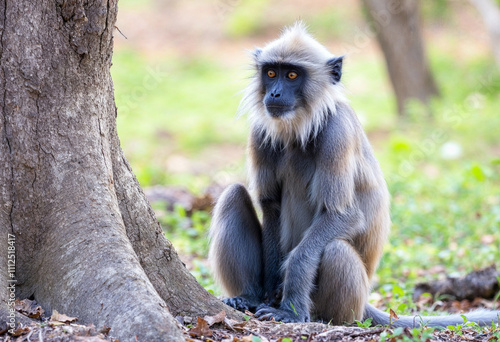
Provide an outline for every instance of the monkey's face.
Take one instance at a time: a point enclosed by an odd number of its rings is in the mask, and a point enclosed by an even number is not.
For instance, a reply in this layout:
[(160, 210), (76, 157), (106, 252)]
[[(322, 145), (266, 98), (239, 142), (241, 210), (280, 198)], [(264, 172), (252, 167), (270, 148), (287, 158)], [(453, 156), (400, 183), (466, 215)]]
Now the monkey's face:
[(307, 76), (305, 70), (300, 66), (285, 64), (267, 64), (262, 67), (262, 84), (264, 97), (263, 102), (268, 113), (274, 118), (279, 118), (292, 113), (300, 107), (303, 101), (303, 88)]

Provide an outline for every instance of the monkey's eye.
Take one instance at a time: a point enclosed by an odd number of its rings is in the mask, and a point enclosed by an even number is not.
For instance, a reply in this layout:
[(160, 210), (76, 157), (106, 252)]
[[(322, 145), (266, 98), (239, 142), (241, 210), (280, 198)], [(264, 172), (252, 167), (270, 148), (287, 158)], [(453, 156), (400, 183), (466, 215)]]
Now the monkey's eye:
[(297, 78), (298, 74), (296, 72), (292, 71), (288, 73), (287, 76), (289, 79), (293, 79)]
[(274, 78), (276, 76), (276, 72), (274, 70), (270, 69), (267, 71), (267, 76), (271, 78)]

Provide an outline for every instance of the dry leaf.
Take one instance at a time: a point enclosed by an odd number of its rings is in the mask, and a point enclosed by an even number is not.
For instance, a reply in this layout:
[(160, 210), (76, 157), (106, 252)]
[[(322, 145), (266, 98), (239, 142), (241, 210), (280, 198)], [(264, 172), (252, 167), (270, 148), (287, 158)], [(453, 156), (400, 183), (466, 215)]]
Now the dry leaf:
[(241, 338), (241, 342), (252, 342), (253, 340), (253, 335), (251, 334), (246, 336), (245, 336)]
[(34, 301), (27, 299), (22, 300), (16, 299), (14, 305), (16, 310), (22, 314), (30, 318), (39, 319), (41, 318), (45, 311)]
[(30, 332), (32, 330), (28, 327), (19, 327), (11, 333), (9, 332), (10, 335), (14, 337), (18, 337), (19, 336), (24, 335)]
[(209, 329), (209, 326), (206, 320), (198, 316), (197, 321), (197, 325), (194, 327), (190, 329), (189, 335), (193, 337), (207, 337), (212, 336), (213, 331)]
[(111, 327), (105, 325), (99, 329), (99, 333), (101, 333), (105, 335), (106, 335), (110, 332), (111, 328)]
[(399, 319), (398, 315), (391, 309), (390, 310), (390, 316), (391, 320), (395, 320), (394, 321)]
[(234, 331), (236, 331), (236, 329), (240, 330), (244, 330), (244, 325), (245, 327), (248, 323), (248, 321), (237, 321), (226, 317), (224, 320), (224, 325), (230, 329)]
[(60, 325), (56, 323), (72, 323), (76, 321), (77, 319), (77, 317), (70, 317), (66, 315), (58, 313), (57, 310), (53, 310), (52, 317), (51, 315), (50, 322), (51, 324), (54, 323), (53, 325)]
[(213, 316), (205, 316), (204, 319), (208, 324), (209, 327), (213, 325), (213, 324), (220, 323), (224, 322), (224, 321), (226, 317), (226, 313), (225, 311), (221, 311), (221, 312)]
[(49, 321), (48, 324), (52, 327), (63, 326), (67, 324), (62, 322), (56, 321)]

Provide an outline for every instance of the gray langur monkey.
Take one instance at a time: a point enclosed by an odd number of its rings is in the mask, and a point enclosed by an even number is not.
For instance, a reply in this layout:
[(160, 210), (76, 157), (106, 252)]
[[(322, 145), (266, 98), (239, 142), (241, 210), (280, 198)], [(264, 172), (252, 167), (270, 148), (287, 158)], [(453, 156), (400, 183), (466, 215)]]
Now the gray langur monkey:
[[(262, 211), (262, 224), (257, 215), (250, 196), (244, 186), (238, 184), (230, 186), (223, 192), (214, 209), (210, 235), (211, 239), (209, 257), (216, 278), (230, 297), (223, 302), (239, 310), (256, 310), (256, 318), (288, 322), (308, 322), (312, 317), (337, 324), (372, 317), (374, 325), (390, 323), (389, 315), (368, 304), (371, 281), (379, 261), (390, 227), (389, 194), (382, 172), (360, 123), (345, 97), (340, 83), (343, 57), (336, 57), (308, 34), (303, 24), (298, 23), (284, 31), (281, 37), (253, 53), (256, 72), (243, 97), (240, 110), (250, 114), (251, 134), (249, 139), (250, 185)], [(445, 326), (464, 322), (459, 315), (429, 317), (401, 316), (392, 326)], [(498, 322), (499, 312), (480, 310), (466, 315), (468, 320), (483, 324)]]

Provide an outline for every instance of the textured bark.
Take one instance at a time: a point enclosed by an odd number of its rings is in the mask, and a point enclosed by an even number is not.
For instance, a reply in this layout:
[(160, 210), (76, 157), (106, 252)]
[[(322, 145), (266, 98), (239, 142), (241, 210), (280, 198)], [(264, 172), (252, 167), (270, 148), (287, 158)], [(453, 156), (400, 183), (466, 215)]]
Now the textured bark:
[(407, 101), (411, 99), (417, 99), (426, 104), (434, 96), (438, 95), (438, 91), (427, 61), (420, 26), (419, 4), (418, 0), (363, 0), (368, 19), (376, 33), (377, 39), (384, 54), (389, 75), (396, 96), (398, 113), (403, 116)]
[(496, 62), (499, 69), (500, 69), (500, 7), (496, 1), (492, 0), (469, 0), (477, 9), (483, 18), (486, 27), (487, 27), (490, 37), (492, 51)]
[[(7, 284), (7, 233), (16, 234), (16, 296), (36, 299), (49, 314), (53, 309), (79, 318), (80, 322), (111, 326), (111, 334), (123, 341), (181, 340), (182, 336), (172, 315), (183, 314), (195, 315), (212, 314), (228, 308), (204, 290), (183, 266), (171, 244), (166, 239), (120, 148), (116, 128), (116, 110), (110, 73), (113, 33), (118, 1), (80, 0), (34, 1), (28, 0), (0, 0), (0, 240), (0, 284)], [(0, 322), (5, 319), (8, 292), (4, 285), (0, 289)], [(232, 316), (239, 315), (230, 310)]]

